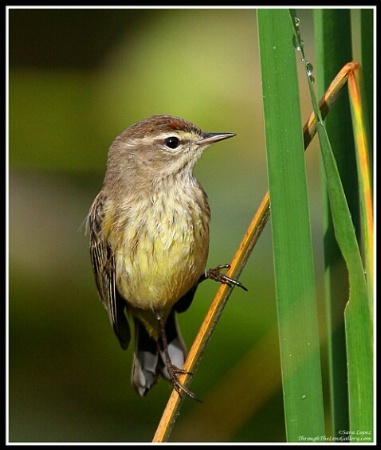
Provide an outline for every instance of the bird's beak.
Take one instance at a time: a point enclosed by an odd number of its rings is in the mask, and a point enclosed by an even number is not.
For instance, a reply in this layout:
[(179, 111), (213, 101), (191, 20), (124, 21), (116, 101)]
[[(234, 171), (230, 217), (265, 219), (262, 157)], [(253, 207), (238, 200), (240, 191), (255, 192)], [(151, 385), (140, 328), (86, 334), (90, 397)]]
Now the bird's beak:
[(197, 144), (202, 145), (208, 144), (209, 145), (216, 142), (236, 136), (235, 135), (235, 133), (205, 133), (207, 132), (203, 133), (203, 137), (198, 142), (197, 140)]

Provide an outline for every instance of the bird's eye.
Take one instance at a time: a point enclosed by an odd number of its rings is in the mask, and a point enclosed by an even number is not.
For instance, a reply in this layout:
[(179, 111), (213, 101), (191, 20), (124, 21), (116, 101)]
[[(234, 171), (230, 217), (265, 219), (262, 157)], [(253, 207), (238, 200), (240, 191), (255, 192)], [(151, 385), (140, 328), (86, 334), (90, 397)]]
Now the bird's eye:
[(179, 146), (180, 142), (179, 138), (175, 137), (177, 136), (172, 136), (170, 137), (169, 137), (164, 140), (164, 144), (171, 149), (175, 149)]

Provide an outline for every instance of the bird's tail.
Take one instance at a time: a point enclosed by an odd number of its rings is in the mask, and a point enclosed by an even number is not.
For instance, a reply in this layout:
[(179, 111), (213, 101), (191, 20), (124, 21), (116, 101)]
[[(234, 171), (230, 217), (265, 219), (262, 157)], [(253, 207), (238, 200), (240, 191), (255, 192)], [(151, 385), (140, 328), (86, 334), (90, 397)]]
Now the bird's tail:
[[(138, 319), (134, 319), (135, 323), (135, 348), (132, 372), (132, 384), (140, 396), (144, 397), (148, 392), (156, 383), (159, 375), (171, 381), (167, 368), (165, 355), (161, 343), (161, 338), (157, 341), (152, 338)], [(179, 368), (183, 367), (187, 353), (187, 350), (185, 346), (173, 309), (166, 322), (165, 329), (168, 347), (168, 351), (172, 364)]]

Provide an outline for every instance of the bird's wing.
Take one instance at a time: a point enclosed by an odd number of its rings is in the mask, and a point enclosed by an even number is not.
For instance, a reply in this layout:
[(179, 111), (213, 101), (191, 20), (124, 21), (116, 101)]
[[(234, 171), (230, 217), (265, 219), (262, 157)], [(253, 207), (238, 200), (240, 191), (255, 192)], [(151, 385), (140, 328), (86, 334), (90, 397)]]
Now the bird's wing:
[(90, 238), (90, 253), (93, 271), (95, 278), (96, 284), (101, 301), (108, 312), (109, 318), (114, 331), (119, 340), (121, 346), (125, 349), (128, 347), (131, 337), (129, 326), (124, 311), (126, 304), (124, 300), (116, 289), (115, 256), (112, 249), (103, 233), (103, 227), (105, 215), (102, 197), (99, 193), (94, 201), (89, 213), (87, 226)]

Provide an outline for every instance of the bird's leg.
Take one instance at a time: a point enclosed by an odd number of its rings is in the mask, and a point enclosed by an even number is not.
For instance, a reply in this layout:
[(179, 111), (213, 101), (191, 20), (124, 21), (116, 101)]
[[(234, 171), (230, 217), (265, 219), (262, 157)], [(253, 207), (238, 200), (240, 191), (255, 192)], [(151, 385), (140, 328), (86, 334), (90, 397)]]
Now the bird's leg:
[(168, 344), (165, 329), (165, 325), (162, 314), (161, 312), (156, 312), (156, 317), (159, 323), (160, 327), (160, 334), (164, 352), (166, 363), (166, 367), (175, 389), (181, 397), (181, 393), (184, 392), (186, 395), (195, 400), (200, 401), (194, 393), (189, 390), (183, 385), (178, 381), (177, 374), (192, 374), (191, 372), (187, 372), (186, 370), (179, 368), (172, 363), (168, 350)]
[(221, 265), (218, 265), (216, 268), (207, 270), (204, 275), (200, 278), (199, 282), (200, 282), (208, 278), (224, 284), (226, 284), (232, 287), (236, 286), (240, 287), (246, 291), (248, 290), (240, 281), (236, 280), (225, 275), (221, 273), (222, 268), (223, 269), (228, 269), (230, 268), (230, 264), (225, 264)]

